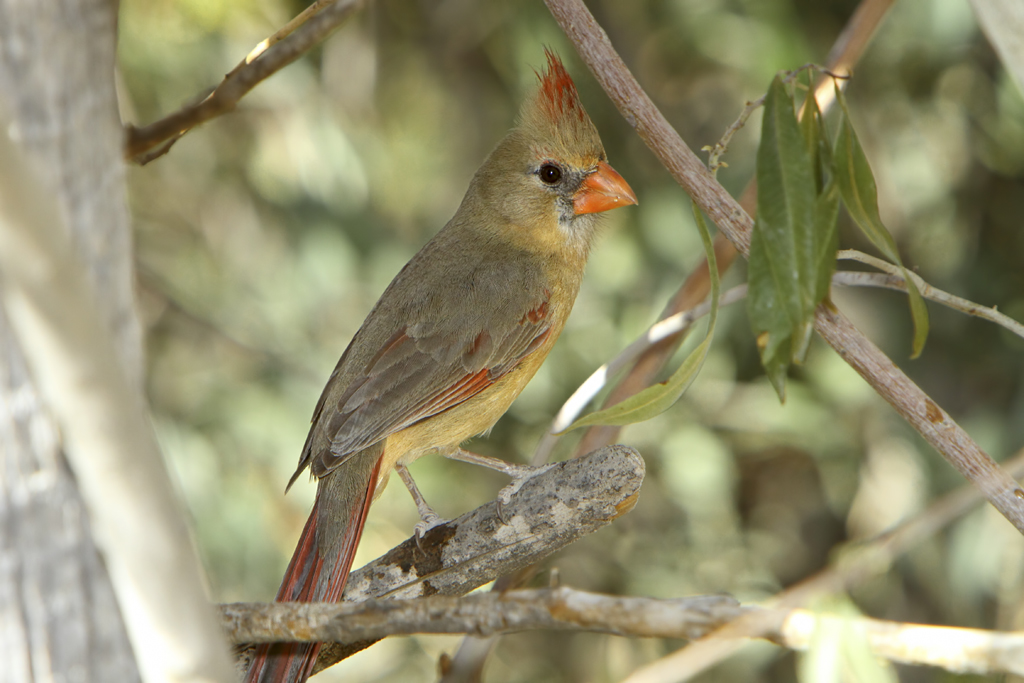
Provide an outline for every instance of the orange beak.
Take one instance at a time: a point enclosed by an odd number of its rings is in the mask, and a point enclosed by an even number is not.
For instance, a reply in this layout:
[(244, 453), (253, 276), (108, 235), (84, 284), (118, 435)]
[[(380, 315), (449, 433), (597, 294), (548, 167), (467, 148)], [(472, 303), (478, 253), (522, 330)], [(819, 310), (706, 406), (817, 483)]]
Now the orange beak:
[(574, 196), (573, 201), (574, 211), (576, 215), (602, 212), (619, 207), (638, 203), (635, 194), (626, 181), (607, 162), (601, 161), (594, 172), (587, 176)]

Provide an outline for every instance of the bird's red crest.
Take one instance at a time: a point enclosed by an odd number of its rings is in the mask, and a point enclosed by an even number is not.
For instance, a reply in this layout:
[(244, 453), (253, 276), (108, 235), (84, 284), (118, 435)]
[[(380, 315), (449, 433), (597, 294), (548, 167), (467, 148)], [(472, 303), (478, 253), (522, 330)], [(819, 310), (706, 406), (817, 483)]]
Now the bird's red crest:
[(572, 111), (581, 121), (585, 116), (574, 82), (564, 67), (559, 57), (549, 49), (544, 49), (547, 60), (547, 69), (543, 75), (537, 74), (541, 81), (539, 98), (544, 108), (555, 121)]

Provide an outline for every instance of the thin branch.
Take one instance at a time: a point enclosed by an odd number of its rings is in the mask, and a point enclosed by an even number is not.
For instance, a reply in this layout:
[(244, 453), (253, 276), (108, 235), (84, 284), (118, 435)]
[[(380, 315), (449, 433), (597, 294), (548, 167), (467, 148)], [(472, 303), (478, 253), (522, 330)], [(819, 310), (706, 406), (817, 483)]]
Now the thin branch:
[[(704, 302), (694, 308), (674, 314), (657, 322), (610, 361), (601, 366), (588, 377), (565, 402), (557, 414), (549, 430), (539, 443), (536, 458), (546, 459), (550, 455), (559, 434), (580, 416), (585, 408), (623, 368), (663, 341), (685, 333), (693, 323), (709, 313), (711, 302)], [(899, 268), (890, 263), (855, 250), (844, 250), (837, 253), (840, 259), (856, 260), (881, 269), (885, 273), (874, 273), (855, 271), (838, 271), (832, 275), (832, 284), (853, 287), (875, 287), (907, 292), (907, 287)], [(946, 292), (931, 285), (912, 272), (908, 271), (923, 297), (963, 313), (995, 323), (1024, 339), (1024, 325), (992, 308), (986, 307)], [(723, 293), (719, 300), (719, 307), (731, 305), (745, 298), (747, 294), (747, 284), (741, 284)]]
[[(710, 311), (710, 302), (705, 302), (695, 307), (672, 315), (657, 322), (610, 361), (601, 366), (589, 376), (565, 402), (554, 419), (550, 428), (539, 443), (534, 457), (537, 462), (546, 461), (557, 442), (561, 432), (580, 416), (585, 408), (624, 367), (664, 341), (685, 333), (692, 324)], [(863, 287), (877, 287), (907, 292), (901, 269), (888, 262), (855, 250), (840, 250), (838, 259), (855, 260), (880, 269), (885, 273), (842, 271), (833, 273), (832, 285)], [(993, 322), (1024, 339), (1024, 325), (992, 308), (986, 307), (946, 292), (931, 285), (914, 273), (907, 271), (925, 298), (958, 311)], [(742, 300), (747, 295), (747, 284), (731, 288), (720, 297), (719, 306), (727, 306)]]
[(694, 639), (745, 613), (756, 612), (775, 622), (777, 627), (761, 635), (785, 647), (804, 651), (810, 646), (818, 629), (833, 623), (862, 633), (875, 655), (907, 664), (936, 666), (959, 673), (1024, 673), (1024, 632), (1010, 633), (893, 622), (860, 617), (845, 617), (802, 610), (770, 610), (740, 606), (733, 598), (719, 595), (672, 599), (609, 596), (562, 587), (546, 589), (479, 593), (463, 597), (433, 596), (400, 600), (372, 600), (354, 604), (292, 603), (234, 604), (221, 606), (223, 625), (233, 642), (322, 642), (351, 643), (399, 635), (426, 634), (464, 634), (485, 637), (535, 630), (594, 632), (619, 636)]
[[(914, 272), (906, 271), (914, 282), (923, 297), (969, 315), (987, 320), (1001, 326), (1019, 336), (1024, 338), (1024, 325), (992, 308), (983, 306), (941, 290), (929, 284)], [(853, 285), (869, 284), (907, 292), (907, 287), (902, 275), (902, 270), (891, 263), (856, 250), (842, 250), (838, 252), (838, 259), (854, 260), (876, 268), (886, 273), (886, 278), (868, 277), (876, 274), (866, 273), (843, 273), (842, 282), (832, 279), (836, 284)]]
[[(581, 0), (546, 0), (550, 10), (606, 92), (655, 155), (741, 253), (748, 254), (753, 221), (701, 163), (644, 92), (616, 52), (605, 34)], [(877, 392), (964, 476), (976, 484), (988, 500), (1024, 534), (1024, 491), (970, 437), (958, 424), (835, 308), (826, 302), (817, 308), (814, 328)]]
[(238, 603), (221, 606), (223, 627), (233, 643), (288, 642), (327, 642), (350, 643), (366, 640), (376, 640), (395, 635), (461, 633), (482, 637), (539, 629), (598, 632), (626, 636), (693, 639), (702, 636), (746, 611), (730, 596), (716, 595), (664, 600), (640, 597), (622, 597), (598, 594), (560, 587), (534, 590), (518, 590), (505, 593), (483, 592), (460, 597), (434, 596), (395, 600), (370, 600), (358, 603), (329, 604), (319, 603)]
[[(742, 129), (751, 115), (764, 104), (768, 94), (764, 94), (754, 100), (747, 102), (737, 119), (729, 126), (715, 145), (702, 147), (702, 151), (709, 152), (707, 167), (714, 175), (723, 166), (729, 166), (720, 159), (728, 151), (728, 146), (736, 132)], [(832, 82), (849, 79), (849, 74), (839, 74), (819, 65), (810, 63), (793, 70), (784, 72), (783, 83), (789, 84), (805, 71), (814, 70), (830, 78)], [(822, 81), (823, 84), (830, 81)], [(801, 117), (803, 112), (801, 108)]]
[(326, 38), (362, 5), (362, 0), (318, 0), (283, 28), (257, 45), (241, 63), (235, 67), (213, 91), (165, 118), (143, 127), (126, 126), (125, 158), (144, 164), (167, 152), (176, 140), (198, 125), (233, 110), (241, 99), (259, 83), (299, 58)]
[[(582, 458), (566, 461), (528, 480), (501, 512), (507, 522), (500, 520), (493, 501), (450, 522), (430, 529), (422, 539), (410, 538), (380, 558), (350, 574), (343, 598), (348, 603), (380, 598), (403, 599), (435, 595), (460, 596), (498, 577), (538, 562), (559, 549), (604, 526), (631, 510), (636, 502), (645, 472), (643, 458), (633, 449), (615, 444)], [(327, 644), (322, 648), (315, 670), (320, 671), (373, 643), (365, 641), (346, 645)], [(242, 654), (242, 666), (251, 655), (251, 648)]]
[(956, 673), (971, 673), (987, 675), (1001, 673), (1024, 674), (1024, 632), (1004, 632), (892, 622), (859, 617), (844, 617), (816, 613), (805, 610), (794, 610), (786, 618), (778, 632), (769, 636), (790, 649), (805, 650), (812, 645), (816, 631), (831, 625), (849, 628), (863, 635), (874, 655), (900, 663), (938, 667)]
[[(831, 71), (838, 74), (852, 75), (854, 69), (893, 4), (895, 0), (862, 0), (832, 47), (827, 62)], [(820, 78), (815, 88), (815, 97), (819, 108), (823, 113), (829, 110), (835, 100), (835, 84), (842, 90), (849, 83), (848, 79), (834, 81), (829, 78)]]

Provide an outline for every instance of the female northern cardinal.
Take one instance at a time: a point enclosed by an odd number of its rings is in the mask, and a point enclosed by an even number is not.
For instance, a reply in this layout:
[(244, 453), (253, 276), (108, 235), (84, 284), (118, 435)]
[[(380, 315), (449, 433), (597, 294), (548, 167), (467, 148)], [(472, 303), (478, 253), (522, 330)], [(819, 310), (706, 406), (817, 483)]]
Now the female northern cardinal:
[[(548, 51), (547, 67), (536, 94), (523, 105), (517, 126), (508, 133), (477, 172), (455, 216), (395, 277), (342, 355), (316, 407), (294, 481), (308, 465), (318, 481), (316, 501), (278, 593), (277, 601), (332, 602), (340, 600), (371, 501), (381, 492), (393, 467), (407, 480), (425, 522), (432, 515), (408, 479), (404, 465), (429, 452), (474, 461), (482, 459), (459, 450), (460, 442), (488, 430), (502, 415), (541, 365), (563, 328), (577, 294), (597, 222), (594, 214), (638, 201), (628, 184), (608, 165), (599, 134), (580, 103), (575, 86), (558, 57)], [(262, 644), (248, 670), (247, 681), (302, 683), (311, 672), (321, 644)], [(521, 476), (521, 468), (502, 463), (498, 469)]]

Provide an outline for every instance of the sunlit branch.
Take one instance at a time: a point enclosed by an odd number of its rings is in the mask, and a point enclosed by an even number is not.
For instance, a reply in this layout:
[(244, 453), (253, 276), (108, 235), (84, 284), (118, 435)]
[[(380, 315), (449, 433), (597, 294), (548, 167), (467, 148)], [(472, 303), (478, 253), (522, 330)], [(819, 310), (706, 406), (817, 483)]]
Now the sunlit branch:
[(222, 82), (207, 95), (199, 97), (197, 101), (164, 118), (143, 127), (126, 126), (125, 158), (144, 164), (166, 153), (181, 136), (200, 124), (233, 110), (241, 99), (259, 83), (302, 56), (334, 31), (362, 4), (362, 0), (318, 0), (287, 25), (257, 45), (240, 64), (227, 74)]

